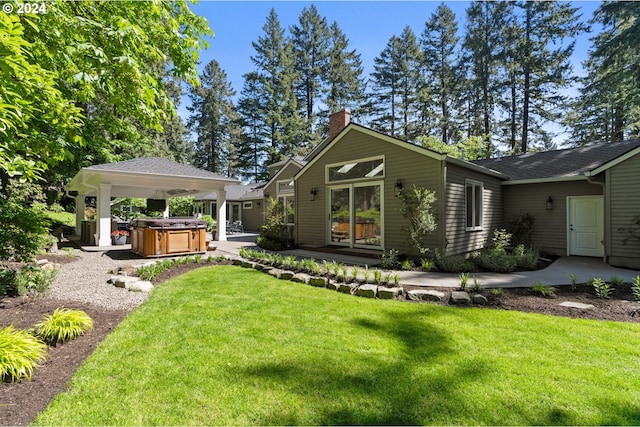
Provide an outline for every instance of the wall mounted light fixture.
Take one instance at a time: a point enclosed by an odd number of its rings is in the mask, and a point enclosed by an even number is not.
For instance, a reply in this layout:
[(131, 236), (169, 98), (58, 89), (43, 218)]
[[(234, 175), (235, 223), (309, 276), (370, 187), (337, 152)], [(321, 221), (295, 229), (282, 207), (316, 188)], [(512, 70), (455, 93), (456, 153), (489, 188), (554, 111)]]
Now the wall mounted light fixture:
[(403, 190), (403, 183), (402, 179), (398, 179), (395, 184), (394, 187), (396, 191), (396, 194)]
[(264, 195), (264, 199), (267, 200), (271, 197), (270, 196), (268, 192), (265, 192)]
[(553, 200), (551, 196), (549, 196), (546, 202), (546, 209), (548, 210), (552, 210), (553, 208)]
[(309, 200), (314, 201), (317, 195), (318, 191), (316, 187), (312, 187), (310, 191), (311, 199)]

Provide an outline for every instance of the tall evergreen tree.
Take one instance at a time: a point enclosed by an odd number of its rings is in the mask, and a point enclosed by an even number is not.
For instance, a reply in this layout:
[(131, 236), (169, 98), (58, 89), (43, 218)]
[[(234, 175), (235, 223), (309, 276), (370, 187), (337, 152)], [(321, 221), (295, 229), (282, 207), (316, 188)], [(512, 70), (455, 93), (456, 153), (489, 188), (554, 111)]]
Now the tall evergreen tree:
[(443, 142), (450, 143), (456, 138), (457, 122), (456, 102), (460, 99), (461, 88), (460, 83), (463, 79), (459, 67), (458, 69), (459, 40), (457, 33), (458, 28), (454, 12), (446, 4), (441, 4), (426, 23), (420, 40), (423, 56), (424, 81), (429, 84), (433, 103), (437, 105), (436, 114), (440, 136)]
[(401, 82), (401, 74), (399, 57), (401, 56), (401, 52), (400, 39), (395, 35), (390, 38), (385, 48), (378, 57), (374, 58), (374, 70), (371, 75), (372, 91), (369, 102), (372, 119), (371, 125), (378, 130), (393, 136), (399, 135), (397, 129), (399, 120), (398, 113), (398, 98), (401, 92), (400, 86)]
[(507, 11), (510, 4), (506, 2), (494, 2), (486, 0), (473, 2), (466, 10), (467, 17), (466, 32), (462, 46), (464, 53), (462, 59), (462, 63), (466, 64), (467, 72), (466, 85), (464, 91), (464, 97), (466, 113), (466, 132), (468, 136), (479, 136), (488, 137), (493, 135), (496, 127), (496, 119), (495, 110), (497, 105), (498, 91), (498, 68), (502, 52), (502, 46), (506, 24)]
[(306, 122), (305, 140), (313, 144), (319, 141), (320, 137), (317, 132), (316, 114), (318, 109), (318, 105), (321, 101), (321, 95), (328, 83), (328, 70), (330, 51), (331, 34), (326, 19), (320, 15), (316, 7), (312, 4), (309, 9), (303, 8), (299, 20), (299, 25), (295, 25), (290, 28), (295, 59), (295, 68), (299, 74), (296, 89), (298, 93), (298, 102)]
[(572, 119), (573, 130), (572, 141), (579, 145), (596, 142), (611, 142), (639, 136), (640, 129), (640, 2), (604, 2), (594, 14), (593, 23), (603, 24), (603, 31), (592, 39), (593, 46), (589, 53), (589, 57), (583, 64), (588, 74), (582, 81), (583, 85)]
[(298, 113), (297, 99), (294, 87), (298, 77), (295, 67), (295, 60), (292, 43), (286, 38), (274, 8), (272, 9), (263, 28), (264, 36), (258, 38), (257, 42), (252, 43), (256, 53), (251, 59), (257, 69), (250, 75), (258, 81), (255, 88), (263, 103), (261, 114), (267, 133), (265, 140), (269, 145), (268, 163), (274, 163), (285, 158), (305, 151), (307, 147), (304, 138), (304, 121)]
[(236, 115), (231, 98), (236, 94), (227, 80), (227, 74), (221, 69), (217, 61), (213, 60), (205, 66), (203, 73), (200, 76), (201, 85), (190, 88), (189, 95), (191, 106), (187, 108), (191, 114), (187, 123), (196, 136), (194, 163), (197, 166), (215, 173), (229, 174), (229, 163), (233, 160), (230, 154), (231, 138), (234, 134)]
[[(349, 41), (335, 21), (330, 27), (331, 36), (330, 51), (328, 67), (328, 85), (325, 103), (331, 113), (347, 107), (355, 118), (360, 112), (361, 105), (365, 100), (365, 92), (366, 82), (362, 75), (363, 71), (361, 56), (355, 50), (349, 50)], [(328, 130), (328, 114), (323, 114), (321, 121)]]
[(568, 87), (572, 81), (572, 68), (569, 60), (575, 45), (575, 41), (564, 44), (565, 39), (571, 39), (586, 28), (578, 19), (576, 15), (578, 9), (573, 7), (568, 3), (556, 1), (540, 2), (523, 1), (516, 4), (522, 11), (522, 36), (519, 41), (517, 50), (520, 54), (520, 59), (522, 82), (522, 125), (519, 151), (525, 153), (531, 146), (530, 137), (537, 135), (540, 143), (547, 144), (552, 137), (543, 125), (552, 122), (559, 123), (566, 111), (567, 97), (561, 94), (561, 90)]
[(265, 109), (264, 101), (260, 96), (260, 80), (255, 72), (244, 75), (245, 81), (237, 106), (237, 110), (240, 116), (240, 125), (243, 130), (243, 136), (240, 140), (237, 148), (239, 176), (253, 182), (265, 181), (268, 177), (267, 160), (269, 156), (269, 146), (266, 142), (269, 133), (261, 114)]

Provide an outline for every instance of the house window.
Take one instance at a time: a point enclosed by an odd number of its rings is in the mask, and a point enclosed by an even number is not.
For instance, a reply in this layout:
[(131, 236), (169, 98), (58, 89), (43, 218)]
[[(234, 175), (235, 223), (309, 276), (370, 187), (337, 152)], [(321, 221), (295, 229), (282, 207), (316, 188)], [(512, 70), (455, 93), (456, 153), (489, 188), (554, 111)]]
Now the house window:
[(291, 178), (287, 180), (277, 182), (277, 193), (280, 194), (293, 194), (294, 192), (294, 182)]
[(465, 183), (465, 196), (466, 218), (466, 231), (482, 230), (483, 206), (483, 183), (478, 181), (466, 180)]
[(327, 183), (369, 179), (378, 179), (384, 176), (385, 172), (384, 167), (384, 157), (378, 157), (376, 158), (372, 158), (355, 160), (338, 164), (327, 165), (326, 176), (326, 181)]
[(251, 201), (247, 202), (243, 202), (243, 209), (252, 209), (253, 206)]

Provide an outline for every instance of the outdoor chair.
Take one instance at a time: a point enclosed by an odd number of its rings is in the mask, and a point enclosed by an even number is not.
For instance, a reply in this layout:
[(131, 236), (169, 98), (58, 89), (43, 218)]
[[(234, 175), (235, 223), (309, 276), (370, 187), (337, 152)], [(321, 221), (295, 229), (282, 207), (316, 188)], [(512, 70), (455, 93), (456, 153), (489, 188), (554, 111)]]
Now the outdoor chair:
[(230, 233), (244, 233), (244, 229), (243, 226), (242, 221), (238, 220), (230, 223), (228, 221), (227, 226), (227, 231)]

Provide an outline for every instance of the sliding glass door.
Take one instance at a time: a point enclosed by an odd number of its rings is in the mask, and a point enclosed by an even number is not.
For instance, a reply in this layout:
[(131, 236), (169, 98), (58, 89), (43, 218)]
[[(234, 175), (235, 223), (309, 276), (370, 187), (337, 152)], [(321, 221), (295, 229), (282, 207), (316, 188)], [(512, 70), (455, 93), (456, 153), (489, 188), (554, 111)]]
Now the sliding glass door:
[(330, 202), (329, 211), (330, 225), (329, 244), (353, 247), (361, 247), (382, 248), (382, 183), (378, 182), (374, 183), (366, 183), (356, 183), (343, 186), (330, 188)]

